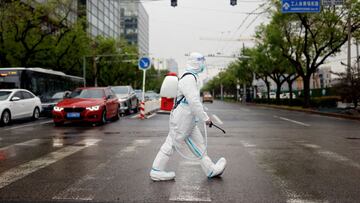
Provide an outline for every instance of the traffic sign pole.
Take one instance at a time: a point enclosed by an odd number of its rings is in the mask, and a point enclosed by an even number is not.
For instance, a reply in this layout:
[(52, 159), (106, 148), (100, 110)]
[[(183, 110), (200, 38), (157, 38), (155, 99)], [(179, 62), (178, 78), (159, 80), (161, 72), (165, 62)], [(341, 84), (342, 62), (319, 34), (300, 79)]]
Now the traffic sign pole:
[(150, 68), (151, 64), (151, 62), (149, 58), (147, 57), (143, 57), (139, 59), (138, 64), (139, 70), (140, 68), (143, 72), (143, 85), (142, 90), (143, 92), (142, 97), (142, 101), (140, 107), (140, 119), (144, 119), (145, 117), (144, 112), (145, 114), (145, 93), (146, 75), (146, 70)]

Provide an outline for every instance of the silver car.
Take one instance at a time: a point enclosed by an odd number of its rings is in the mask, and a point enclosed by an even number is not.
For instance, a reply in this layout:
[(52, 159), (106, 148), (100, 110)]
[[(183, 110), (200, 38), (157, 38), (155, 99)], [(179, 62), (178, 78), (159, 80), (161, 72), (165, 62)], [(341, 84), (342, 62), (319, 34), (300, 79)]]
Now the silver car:
[(112, 86), (111, 88), (119, 99), (120, 107), (120, 113), (124, 114), (137, 113), (138, 111), (139, 104), (139, 100), (136, 95), (136, 94), (131, 86)]

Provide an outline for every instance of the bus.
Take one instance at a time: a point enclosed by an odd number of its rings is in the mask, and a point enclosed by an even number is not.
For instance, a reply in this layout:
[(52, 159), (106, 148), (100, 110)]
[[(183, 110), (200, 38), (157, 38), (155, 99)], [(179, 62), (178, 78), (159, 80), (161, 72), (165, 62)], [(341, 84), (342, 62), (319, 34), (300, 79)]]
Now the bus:
[(68, 75), (65, 74), (65, 73), (48, 69), (38, 68), (32, 68), (16, 67), (14, 68), (0, 68), (0, 89), (18, 89), (16, 88), (26, 89), (32, 92), (37, 96), (38, 96), (43, 103), (48, 101), (55, 94), (60, 92), (71, 91), (78, 87), (82, 87), (84, 83), (84, 78)]

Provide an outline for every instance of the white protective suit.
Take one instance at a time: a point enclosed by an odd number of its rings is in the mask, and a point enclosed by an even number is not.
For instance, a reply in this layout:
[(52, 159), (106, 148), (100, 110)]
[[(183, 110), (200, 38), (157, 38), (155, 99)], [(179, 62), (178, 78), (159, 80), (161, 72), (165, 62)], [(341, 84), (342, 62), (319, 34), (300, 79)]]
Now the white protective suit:
[(196, 124), (198, 119), (199, 120), (204, 122), (210, 120), (202, 105), (200, 97), (199, 81), (198, 74), (204, 71), (205, 67), (205, 60), (204, 56), (198, 53), (192, 53), (189, 58), (186, 71), (187, 72), (193, 73), (185, 75), (182, 79), (180, 79), (178, 84), (177, 101), (179, 101), (182, 96), (186, 96), (177, 107), (171, 112), (169, 126), (170, 130), (166, 140), (161, 147), (153, 163), (150, 175), (152, 179), (156, 181), (165, 180), (171, 180), (175, 178), (175, 172), (166, 172), (165, 169), (167, 163), (170, 157), (173, 153), (174, 149), (176, 143), (185, 143), (197, 158), (198, 157), (201, 163), (201, 166), (205, 174), (210, 178), (221, 175), (226, 167), (226, 160), (222, 157), (215, 165), (211, 160), (206, 153), (204, 153), (206, 147), (204, 141), (204, 139), (199, 129)]

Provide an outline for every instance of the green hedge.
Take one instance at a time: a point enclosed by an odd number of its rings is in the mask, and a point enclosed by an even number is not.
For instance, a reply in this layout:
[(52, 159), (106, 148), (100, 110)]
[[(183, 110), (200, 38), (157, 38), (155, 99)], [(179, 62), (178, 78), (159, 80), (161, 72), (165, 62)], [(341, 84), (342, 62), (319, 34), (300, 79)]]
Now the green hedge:
[[(278, 101), (275, 100), (277, 99), (269, 99), (271, 100), (265, 99), (254, 99), (253, 101), (254, 103), (265, 104), (285, 105), (290, 106), (304, 106), (304, 100), (301, 98), (296, 98), (291, 101), (289, 100), (291, 99), (281, 99)], [(324, 98), (318, 97), (320, 98), (312, 98), (310, 102), (310, 106), (312, 107), (319, 108), (319, 107), (326, 108), (332, 108), (337, 107), (337, 102), (340, 100), (336, 97), (328, 97)]]

